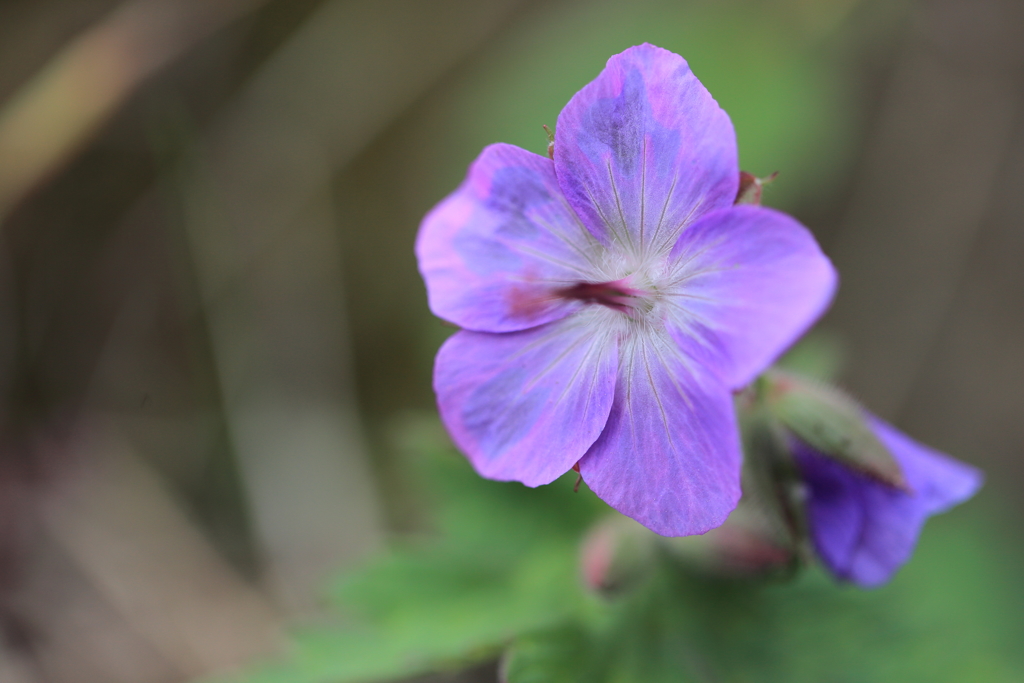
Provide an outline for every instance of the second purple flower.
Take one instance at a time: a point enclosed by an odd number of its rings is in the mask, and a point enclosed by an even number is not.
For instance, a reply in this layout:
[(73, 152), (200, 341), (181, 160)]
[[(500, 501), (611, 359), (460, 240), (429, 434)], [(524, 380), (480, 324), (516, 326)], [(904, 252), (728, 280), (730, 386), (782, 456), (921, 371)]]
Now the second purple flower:
[(415, 246), (433, 313), (463, 328), (442, 345), (435, 364), (435, 385), (441, 417), (454, 440), (482, 476), (534, 486), (549, 483), (577, 464), (587, 485), (614, 508), (665, 536), (700, 534), (722, 523), (739, 500), (741, 452), (731, 393), (757, 376), (819, 316), (832, 297), (837, 276), (810, 233), (788, 215), (756, 206), (734, 206), (740, 178), (732, 122), (678, 55), (644, 44), (612, 57), (602, 73), (569, 101), (558, 118), (553, 160), (505, 144), (490, 145), (472, 165), (464, 183), (425, 217)]

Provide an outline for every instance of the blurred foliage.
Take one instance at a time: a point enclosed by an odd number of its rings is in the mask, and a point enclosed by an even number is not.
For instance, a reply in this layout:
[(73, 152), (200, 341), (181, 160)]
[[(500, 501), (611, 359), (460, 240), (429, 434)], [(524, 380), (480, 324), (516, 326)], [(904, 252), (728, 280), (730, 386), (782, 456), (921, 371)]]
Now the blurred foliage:
[(481, 480), (449, 445), (439, 424), (432, 420), (416, 419), (398, 429), (408, 465), (426, 481), (436, 510), (436, 535), (406, 540), (359, 572), (345, 577), (331, 591), (332, 602), (354, 623), (342, 629), (316, 629), (298, 634), (290, 663), (261, 672), (246, 681), (350, 681), (383, 679), (469, 663), (498, 655), (502, 646), (518, 634), (555, 625), (589, 609), (592, 600), (579, 590), (576, 574), (578, 540), (591, 521), (606, 508), (590, 491), (572, 495), (572, 477), (538, 489)]
[[(902, 2), (839, 0), (715, 0), (640, 0), (629, 3), (600, 0), (527, 3), (507, 26), (431, 88), (337, 180), (348, 306), (352, 326), (360, 400), (370, 417), (385, 417), (398, 410), (430, 407), (429, 370), (434, 353), (451, 330), (430, 317), (410, 246), (423, 213), (460, 184), (471, 161), (491, 142), (508, 142), (543, 155), (548, 141), (542, 124), (556, 128), (558, 114), (571, 97), (599, 74), (610, 56), (645, 40), (681, 54), (735, 123), (742, 167), (762, 177), (779, 170), (779, 178), (765, 190), (764, 203), (805, 217), (835, 202), (853, 163), (866, 107), (861, 93), (863, 60), (851, 55), (884, 52), (885, 38), (900, 21)], [(830, 226), (809, 220), (810, 227), (822, 238)]]
[(777, 362), (777, 366), (781, 369), (818, 380), (822, 382), (834, 382), (838, 380), (846, 364), (847, 350), (842, 340), (838, 335), (819, 329), (815, 329), (804, 337)]
[[(410, 245), (422, 214), (462, 182), (467, 167), (484, 146), (501, 140), (544, 155), (548, 141), (542, 124), (556, 128), (558, 114), (571, 97), (599, 74), (609, 56), (646, 40), (681, 54), (735, 122), (742, 167), (763, 176), (777, 169), (781, 176), (765, 191), (764, 204), (792, 209), (829, 201), (850, 165), (858, 134), (857, 80), (851, 77), (840, 46), (857, 42), (850, 13), (878, 4), (851, 0), (692, 1), (640, 0), (629, 4), (604, 0), (593, 2), (547, 2), (527, 4), (509, 24), (411, 107), (338, 181), (348, 311), (351, 319), (360, 402), (374, 424), (379, 469), (386, 480), (394, 464), (377, 425), (398, 410), (427, 408), (433, 404), (429, 374), (436, 349), (453, 330), (430, 316)], [(401, 487), (383, 488), (393, 525), (402, 528), (410, 523)], [(892, 11), (871, 24), (876, 37), (900, 17)]]
[(984, 505), (939, 518), (928, 525), (915, 558), (892, 583), (874, 592), (838, 585), (813, 568), (792, 582), (720, 579), (696, 572), (663, 555), (648, 579), (610, 600), (589, 593), (579, 578), (578, 545), (587, 527), (607, 514), (607, 508), (589, 492), (572, 493), (572, 475), (540, 489), (484, 480), (453, 450), (432, 418), (421, 418), (398, 428), (411, 469), (425, 481), (436, 511), (437, 533), (401, 542), (361, 570), (344, 576), (331, 591), (331, 602), (343, 616), (342, 624), (308, 629), (295, 635), (293, 651), (282, 661), (235, 680), (251, 683), (334, 683), (385, 680), (436, 670), (454, 669), (498, 656), (508, 647), (503, 666), (508, 683), (707, 681), (830, 681), (971, 682), (1024, 680), (1024, 662), (1016, 646), (1023, 632), (1016, 610), (1021, 554), (998, 544), (999, 534), (987, 524)]
[(442, 105), (445, 124), (437, 127), (429, 157), (434, 162), (450, 159), (455, 165), (434, 176), (428, 191), (436, 198), (448, 192), (460, 181), (466, 165), (488, 142), (509, 142), (542, 154), (547, 146), (541, 123), (554, 127), (559, 111), (577, 90), (597, 76), (610, 56), (638, 43), (649, 42), (679, 53), (731, 117), (737, 130), (742, 167), (760, 176), (780, 170), (780, 181), (768, 191), (769, 203), (787, 206), (828, 191), (849, 160), (855, 133), (851, 85), (831, 44), (839, 21), (856, 2), (831, 0), (817, 3), (790, 1), (754, 2), (676, 2), (669, 0), (643, 0), (632, 3), (609, 2), (545, 4), (521, 21), (519, 30), (508, 32), (456, 76)]

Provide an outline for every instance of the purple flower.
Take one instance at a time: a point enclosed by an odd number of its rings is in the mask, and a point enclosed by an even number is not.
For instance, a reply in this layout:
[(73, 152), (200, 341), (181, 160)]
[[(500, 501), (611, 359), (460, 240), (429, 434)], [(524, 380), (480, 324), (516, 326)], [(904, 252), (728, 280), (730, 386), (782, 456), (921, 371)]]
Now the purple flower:
[(796, 460), (808, 489), (807, 513), (811, 536), (819, 557), (831, 572), (840, 578), (865, 586), (876, 586), (885, 582), (909, 559), (925, 521), (930, 516), (944, 511), (972, 497), (981, 485), (983, 477), (978, 470), (918, 443), (874, 416), (868, 416), (871, 428), (891, 452), (903, 470), (909, 491), (903, 491), (856, 472), (821, 454), (801, 442), (796, 443)]
[(576, 464), (590, 488), (613, 507), (662, 535), (697, 534), (721, 524), (739, 499), (740, 446), (730, 390), (747, 384), (818, 317), (832, 297), (836, 275), (809, 232), (789, 216), (757, 206), (734, 206), (739, 180), (735, 135), (730, 120), (678, 55), (644, 44), (612, 57), (601, 75), (572, 98), (558, 117), (553, 160), (504, 143), (488, 146), (471, 166), (463, 184), (425, 217), (415, 246), (433, 313), (463, 328), (443, 345), (436, 359), (435, 386), (441, 416), (454, 440), (482, 476), (535, 486), (552, 482)]

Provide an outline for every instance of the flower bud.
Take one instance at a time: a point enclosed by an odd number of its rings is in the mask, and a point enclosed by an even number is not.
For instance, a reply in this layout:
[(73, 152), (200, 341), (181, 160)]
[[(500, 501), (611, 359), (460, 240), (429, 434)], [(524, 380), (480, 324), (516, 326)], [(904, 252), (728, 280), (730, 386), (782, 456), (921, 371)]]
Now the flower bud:
[(608, 596), (623, 592), (643, 580), (653, 566), (659, 537), (632, 519), (619, 515), (602, 520), (594, 525), (586, 535), (581, 546), (581, 576), (587, 588), (602, 595)]
[(776, 177), (779, 172), (774, 172), (765, 178), (759, 178), (745, 171), (740, 171), (740, 176), (739, 187), (734, 204), (743, 204), (760, 205), (764, 186), (772, 182)]
[(909, 490), (903, 471), (891, 452), (868, 425), (866, 412), (855, 401), (836, 388), (805, 378), (775, 370), (766, 373), (766, 404), (771, 413), (788, 429), (801, 440), (822, 454), (888, 485), (903, 490)]
[(685, 564), (706, 574), (735, 578), (751, 578), (771, 574), (791, 567), (796, 558), (794, 551), (774, 532), (766, 514), (762, 514), (758, 507), (744, 499), (723, 525), (700, 536), (696, 536), (662, 539), (671, 554)]

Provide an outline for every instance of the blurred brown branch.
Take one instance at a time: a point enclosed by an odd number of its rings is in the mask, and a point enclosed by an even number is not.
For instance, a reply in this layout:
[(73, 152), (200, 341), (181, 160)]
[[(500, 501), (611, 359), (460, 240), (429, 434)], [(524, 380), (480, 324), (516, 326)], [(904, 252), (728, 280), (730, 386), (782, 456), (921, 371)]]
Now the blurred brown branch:
[[(283, 643), (279, 619), (268, 603), (228, 566), (182, 511), (155, 471), (142, 460), (111, 420), (90, 414), (81, 421), (70, 439), (50, 446), (70, 450), (79, 467), (71, 468), (47, 496), (39, 501), (44, 530), (70, 562), (66, 570), (85, 580), (122, 627), (94, 630), (67, 621), (67, 606), (54, 605), (44, 612), (54, 622), (45, 624), (50, 632), (91, 645), (89, 656), (45, 641), (40, 646), (48, 667), (83, 666), (96, 669), (90, 676), (81, 671), (77, 681), (106, 675), (130, 683), (142, 680), (166, 680), (159, 669), (172, 672), (170, 678), (191, 678), (245, 663), (256, 656), (267, 656)], [(129, 675), (117, 675), (123, 668), (123, 652), (112, 652), (102, 646), (121, 628), (149, 646), (132, 657), (152, 660)], [(96, 610), (83, 610), (85, 618)]]
[(24, 86), (0, 111), (0, 221), (35, 186), (57, 170), (79, 149), (143, 81), (211, 33), (259, 5), (263, 0), (136, 0), (124, 4), (58, 53), (41, 73)]

